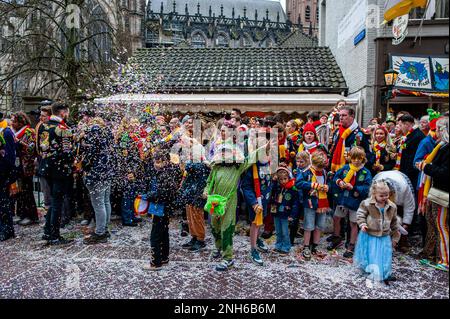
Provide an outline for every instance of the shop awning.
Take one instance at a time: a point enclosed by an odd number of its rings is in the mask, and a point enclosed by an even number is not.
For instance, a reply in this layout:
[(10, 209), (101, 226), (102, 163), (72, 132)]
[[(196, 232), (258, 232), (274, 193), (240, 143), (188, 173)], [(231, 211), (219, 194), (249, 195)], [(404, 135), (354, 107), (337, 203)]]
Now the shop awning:
[(219, 113), (230, 110), (233, 108), (238, 108), (243, 112), (249, 112), (253, 111), (278, 113), (283, 112), (287, 113), (315, 111), (331, 111), (339, 100), (344, 100), (350, 105), (356, 105), (359, 101), (355, 98), (350, 99), (338, 94), (124, 94), (95, 99), (95, 103), (102, 105), (122, 104), (137, 105), (156, 104), (162, 110), (174, 112), (212, 112)]

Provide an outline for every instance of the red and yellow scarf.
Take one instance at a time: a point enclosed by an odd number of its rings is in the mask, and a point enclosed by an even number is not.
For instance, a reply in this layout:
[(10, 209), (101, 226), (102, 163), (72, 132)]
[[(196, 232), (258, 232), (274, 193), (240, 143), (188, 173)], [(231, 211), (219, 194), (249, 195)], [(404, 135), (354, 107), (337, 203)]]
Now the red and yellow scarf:
[(359, 171), (363, 168), (363, 166), (357, 167), (352, 164), (349, 164), (350, 169), (343, 180), (344, 182), (348, 184), (349, 183), (353, 186), (355, 185), (356, 181), (356, 176)]
[[(317, 171), (312, 167), (310, 167), (310, 171), (311, 171), (313, 175), (311, 181), (312, 182), (311, 187), (313, 191), (314, 192), (315, 192), (318, 199), (318, 203), (317, 212), (320, 213), (324, 213), (330, 210), (330, 205), (329, 205), (327, 192), (323, 191), (323, 186), (327, 184), (325, 183), (326, 179), (326, 176), (323, 171)], [(319, 183), (319, 179), (323, 181), (323, 183)]]
[(411, 129), (408, 133), (401, 138), (400, 143), (397, 154), (396, 163), (394, 169), (395, 170), (400, 170), (401, 161), (402, 157), (403, 150), (407, 148), (407, 146), (406, 142), (407, 138), (413, 131), (413, 129)]
[[(253, 164), (252, 167), (252, 173), (253, 177), (255, 194), (257, 199), (257, 204), (263, 207), (262, 204), (262, 199), (260, 182), (259, 177), (258, 167), (257, 164)], [(252, 222), (257, 225), (255, 226), (259, 226), (263, 225), (263, 212), (260, 208), (258, 211), (255, 211), (256, 217), (255, 215), (255, 220)]]
[(305, 142), (304, 142), (299, 146), (298, 153), (299, 153), (306, 150), (307, 151), (311, 154), (313, 154), (317, 149), (319, 145), (320, 144), (316, 141), (313, 141), (313, 142), (309, 144)]
[[(426, 206), (426, 199), (428, 195), (430, 189), (432, 180), (430, 176), (426, 175), (423, 172), (422, 176), (418, 194), (418, 200), (419, 212), (425, 212)], [(444, 144), (443, 142), (439, 142), (435, 147), (432, 152), (428, 155), (422, 164), (422, 169), (426, 164), (430, 164), (435, 158), (440, 149)]]
[(375, 164), (378, 165), (380, 165), (381, 155), (382, 150), (386, 149), (386, 145), (387, 145), (385, 141), (381, 143), (379, 143), (375, 141), (373, 148), (374, 151), (376, 156), (375, 160)]
[(332, 159), (331, 171), (336, 172), (346, 164), (346, 160), (344, 155), (345, 153), (345, 141), (350, 135), (358, 126), (357, 122), (355, 120), (354, 122), (349, 128), (345, 128), (341, 125), (339, 128), (339, 138), (336, 146), (334, 150), (334, 153)]

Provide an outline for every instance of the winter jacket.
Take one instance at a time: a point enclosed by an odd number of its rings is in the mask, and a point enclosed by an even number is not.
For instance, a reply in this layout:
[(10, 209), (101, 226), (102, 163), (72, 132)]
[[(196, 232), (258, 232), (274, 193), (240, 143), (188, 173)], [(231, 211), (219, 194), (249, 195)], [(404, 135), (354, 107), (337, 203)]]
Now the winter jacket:
[(370, 198), (362, 201), (357, 211), (357, 223), (359, 227), (366, 226), (368, 227), (367, 233), (373, 236), (379, 237), (389, 235), (391, 235), (394, 242), (398, 242), (400, 237), (399, 224), (397, 217), (397, 206), (389, 200), (384, 209), (384, 213), (382, 213), (376, 205), (376, 201)]
[(92, 185), (92, 186), (106, 182), (110, 182), (114, 174), (114, 170), (115, 166), (113, 162), (113, 155), (112, 157), (113, 149), (113, 137), (111, 132), (108, 128), (95, 125), (87, 130), (83, 143), (83, 151), (84, 155), (83, 162), (83, 166), (85, 181), (85, 185)]
[(179, 193), (180, 195), (180, 199), (184, 205), (191, 205), (196, 207), (203, 208), (207, 201), (202, 197), (210, 171), (210, 168), (204, 163), (198, 163), (188, 162), (185, 168), (185, 172), (186, 176), (183, 182)]
[(66, 124), (56, 117), (52, 116), (48, 123), (41, 125), (39, 129), (39, 153), (43, 155), (39, 165), (38, 174), (39, 176), (62, 179), (71, 177), (73, 170), (74, 158), (73, 145), (74, 143), (72, 131)]
[(272, 190), (271, 205), (271, 211), (274, 217), (282, 219), (288, 219), (289, 217), (296, 218), (299, 214), (299, 197), (297, 188), (293, 185), (287, 188), (283, 188), (278, 182), (275, 182)]
[[(432, 136), (428, 135), (421, 141), (416, 152), (413, 163), (416, 170), (418, 170), (416, 166), (415, 167), (416, 163), (422, 162), (432, 152), (436, 145), (436, 141)], [(420, 177), (417, 182), (417, 185), (414, 185), (418, 190), (420, 186)]]
[(0, 191), (16, 181), (17, 176), (17, 172), (15, 166), (16, 154), (14, 138), (14, 133), (8, 127), (0, 131)]
[[(318, 209), (318, 197), (311, 194), (312, 190), (312, 182), (313, 174), (310, 168), (297, 173), (296, 186), (298, 190), (299, 194), (299, 201), (304, 208), (308, 208), (316, 210)], [(327, 180), (327, 172), (323, 169), (323, 175), (327, 181), (326, 183), (330, 190), (330, 184)]]
[[(368, 157), (371, 157), (370, 146), (370, 141), (369, 143), (370, 137), (366, 133), (365, 135), (359, 126), (349, 135), (345, 141), (345, 148), (348, 153), (354, 146), (359, 146), (363, 148)], [(332, 157), (336, 149), (337, 144), (339, 140), (339, 128), (334, 132), (333, 136), (329, 154)], [(368, 158), (368, 163), (373, 159)], [(331, 166), (331, 159), (330, 164)]]
[(440, 148), (434, 159), (431, 164), (426, 165), (424, 168), (424, 173), (432, 178), (433, 187), (434, 187), (445, 192), (449, 192), (449, 186), (448, 182), (449, 176), (449, 143)]
[(182, 174), (180, 168), (176, 165), (169, 163), (164, 168), (157, 170), (153, 169), (147, 195), (148, 200), (153, 203), (164, 204), (164, 210), (165, 214), (169, 214), (174, 210), (177, 205), (176, 201), (178, 200), (177, 195), (179, 186), (181, 182)]
[[(268, 213), (267, 212), (268, 206), (270, 202), (271, 193), (273, 185), (272, 177), (270, 173), (270, 165), (257, 162), (260, 183), (261, 197), (262, 205), (264, 210), (264, 214)], [(240, 186), (245, 200), (248, 206), (248, 210), (253, 210), (253, 205), (258, 203), (255, 192), (253, 176), (253, 169), (251, 166), (242, 176)]]
[(406, 148), (402, 150), (402, 155), (400, 165), (400, 171), (407, 175), (410, 179), (414, 185), (416, 185), (419, 172), (415, 167), (414, 163), (414, 159), (420, 143), (425, 137), (424, 133), (418, 128), (408, 135), (405, 142)]
[(344, 167), (337, 171), (333, 179), (332, 186), (332, 192), (336, 205), (341, 205), (351, 210), (355, 211), (359, 208), (360, 203), (368, 197), (370, 188), (372, 181), (372, 176), (369, 170), (365, 168), (360, 169), (356, 175), (355, 185), (354, 185), (352, 190), (344, 190), (340, 188), (337, 184), (338, 180), (343, 180), (346, 176), (350, 169), (350, 167), (347, 163)]
[(36, 151), (35, 132), (32, 128), (26, 128), (24, 133), (16, 143), (16, 155), (20, 160), (20, 177), (32, 177), (35, 173), (35, 160), (37, 155)]

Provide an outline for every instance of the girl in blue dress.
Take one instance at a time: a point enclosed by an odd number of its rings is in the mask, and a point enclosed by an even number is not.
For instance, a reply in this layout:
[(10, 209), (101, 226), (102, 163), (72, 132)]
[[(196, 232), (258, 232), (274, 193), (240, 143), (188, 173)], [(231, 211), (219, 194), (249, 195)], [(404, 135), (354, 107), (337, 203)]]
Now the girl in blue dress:
[(376, 281), (383, 281), (387, 284), (395, 279), (392, 275), (392, 260), (393, 248), (397, 243), (400, 237), (397, 215), (397, 208), (395, 204), (389, 200), (390, 190), (386, 182), (382, 180), (373, 181), (370, 192), (370, 197), (362, 202), (357, 212), (357, 223), (361, 231), (359, 234), (355, 249), (354, 264), (365, 272), (369, 274), (369, 278)]

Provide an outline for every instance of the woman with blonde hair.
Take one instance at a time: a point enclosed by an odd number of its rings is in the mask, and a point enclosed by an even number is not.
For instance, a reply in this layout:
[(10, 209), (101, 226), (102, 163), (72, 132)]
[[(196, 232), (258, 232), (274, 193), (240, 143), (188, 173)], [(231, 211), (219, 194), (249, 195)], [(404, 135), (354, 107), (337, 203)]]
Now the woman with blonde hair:
[(382, 171), (388, 171), (393, 169), (395, 165), (396, 153), (396, 148), (392, 141), (390, 135), (385, 127), (381, 126), (377, 126), (373, 131), (371, 140), (370, 149), (374, 156), (371, 157), (371, 162), (368, 167), (370, 168), (372, 174), (375, 175)]

